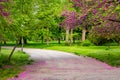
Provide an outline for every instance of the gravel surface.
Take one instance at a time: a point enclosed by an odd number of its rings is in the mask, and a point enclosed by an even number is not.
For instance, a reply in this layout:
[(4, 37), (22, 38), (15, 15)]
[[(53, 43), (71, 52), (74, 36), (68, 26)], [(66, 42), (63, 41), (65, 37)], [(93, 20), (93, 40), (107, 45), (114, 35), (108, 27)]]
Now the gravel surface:
[(17, 78), (13, 77), (13, 78), (7, 80), (120, 80), (120, 68), (118, 68), (112, 67), (106, 64), (96, 60), (88, 57), (78, 56), (69, 53), (63, 52), (50, 50), (34, 49), (29, 49), (25, 48), (24, 51), (30, 55), (33, 60), (34, 58), (35, 62), (31, 65), (26, 66), (26, 71), (23, 72), (19, 74)]

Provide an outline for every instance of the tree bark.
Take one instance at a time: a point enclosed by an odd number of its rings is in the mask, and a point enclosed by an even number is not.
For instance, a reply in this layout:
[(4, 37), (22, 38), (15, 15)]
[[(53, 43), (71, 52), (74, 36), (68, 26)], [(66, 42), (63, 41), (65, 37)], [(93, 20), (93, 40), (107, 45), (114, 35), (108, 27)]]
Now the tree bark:
[(65, 40), (65, 35), (62, 34), (62, 40)]
[(10, 63), (11, 59), (11, 58), (18, 44), (18, 41), (16, 41), (16, 43), (11, 52), (9, 56), (8, 55), (8, 60)]
[(20, 36), (19, 41), (20, 46), (22, 43), (21, 39), (23, 38), (21, 37)]
[(58, 27), (58, 35), (59, 33), (58, 38), (58, 44), (62, 43), (60, 42), (61, 40), (60, 36), (61, 38), (60, 34), (61, 36), (61, 27)]
[[(27, 40), (24, 36), (23, 39), (24, 44), (27, 44)], [(22, 37), (20, 37), (19, 42), (20, 45), (22, 45)]]
[(24, 44), (27, 44), (27, 40), (24, 36), (23, 39)]
[(82, 28), (82, 41), (85, 41), (86, 37), (86, 32), (87, 32), (85, 28)]
[(73, 41), (73, 29), (71, 29), (70, 32), (70, 45), (72, 45)]
[(58, 38), (58, 44), (61, 44), (61, 40), (62, 39)]
[(0, 43), (0, 51), (1, 53), (2, 44), (1, 40)]
[(0, 54), (1, 52), (1, 44), (0, 46)]
[(120, 45), (120, 40), (118, 43), (119, 47)]
[(21, 45), (21, 50), (23, 53), (24, 42), (24, 38), (22, 36), (21, 40), (22, 46)]
[(70, 44), (69, 43), (69, 29), (66, 29), (66, 45)]
[(42, 43), (43, 45), (44, 41), (44, 37), (42, 36), (41, 44)]
[(120, 23), (120, 20), (118, 19), (119, 20), (115, 19), (107, 19), (110, 21), (116, 22)]
[(73, 36), (73, 44), (75, 44), (75, 38)]
[(6, 40), (5, 42), (4, 40), (4, 44), (7, 44)]
[(49, 28), (47, 26), (47, 33), (46, 38), (47, 36), (46, 41), (47, 45), (49, 45)]

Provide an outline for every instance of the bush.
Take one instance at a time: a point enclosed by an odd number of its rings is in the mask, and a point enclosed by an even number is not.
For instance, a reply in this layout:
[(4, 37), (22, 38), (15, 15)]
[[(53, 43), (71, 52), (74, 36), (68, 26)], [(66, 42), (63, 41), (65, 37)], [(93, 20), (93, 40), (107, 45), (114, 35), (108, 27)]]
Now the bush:
[(118, 43), (114, 42), (109, 42), (111, 43), (106, 43), (102, 45), (104, 46), (118, 46)]
[(93, 28), (92, 28), (89, 33), (89, 40), (95, 44), (98, 45), (102, 45), (106, 43), (111, 42), (117, 41), (119, 44), (120, 36), (119, 38), (120, 34), (120, 30), (117, 28), (120, 28), (120, 26), (97, 26)]
[(3, 66), (8, 64), (7, 58), (5, 54), (4, 56), (1, 52), (0, 55), (0, 68), (3, 68)]
[(95, 45), (88, 40), (86, 40), (82, 42), (81, 45), (84, 46), (90, 46)]

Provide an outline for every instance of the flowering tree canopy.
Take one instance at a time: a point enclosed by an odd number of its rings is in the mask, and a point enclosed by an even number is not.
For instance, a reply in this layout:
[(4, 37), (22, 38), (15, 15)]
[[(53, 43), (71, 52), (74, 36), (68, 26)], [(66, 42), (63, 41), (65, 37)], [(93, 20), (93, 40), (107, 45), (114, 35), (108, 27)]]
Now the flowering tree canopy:
[(69, 11), (67, 10), (62, 13), (62, 17), (64, 17), (65, 18), (61, 24), (61, 26), (65, 26), (67, 30), (68, 29), (72, 28), (72, 29), (76, 27), (77, 15), (75, 11)]
[(0, 0), (0, 15), (5, 16), (3, 17), (8, 17), (9, 15), (9, 11), (8, 13), (7, 9), (6, 5), (7, 7), (6, 3), (10, 2), (7, 0)]

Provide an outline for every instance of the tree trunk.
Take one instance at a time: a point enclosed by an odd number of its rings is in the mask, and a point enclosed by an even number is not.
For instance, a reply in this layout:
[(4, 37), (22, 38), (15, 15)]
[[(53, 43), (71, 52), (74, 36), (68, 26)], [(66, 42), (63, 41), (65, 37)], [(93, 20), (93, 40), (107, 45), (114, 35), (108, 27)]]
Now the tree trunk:
[(62, 43), (60, 42), (61, 40), (60, 36), (61, 38), (60, 34), (61, 36), (61, 27), (58, 27), (58, 35), (59, 33), (58, 40), (58, 44)]
[(58, 44), (62, 43), (60, 42), (61, 40), (59, 37), (58, 40)]
[(4, 43), (5, 44), (7, 44), (5, 40)]
[(21, 50), (23, 53), (24, 42), (24, 38), (22, 36), (21, 40), (22, 46), (21, 45)]
[[(23, 39), (24, 44), (27, 44), (27, 40), (24, 36)], [(22, 37), (20, 37), (19, 42), (20, 45), (22, 45)]]
[(46, 38), (47, 36), (46, 41), (47, 45), (49, 45), (49, 28), (47, 26), (47, 33)]
[(41, 44), (42, 43), (43, 45), (44, 41), (44, 37), (42, 36)]
[(16, 41), (16, 43), (11, 52), (8, 58), (9, 63), (10, 61), (12, 56), (18, 44), (18, 41)]
[(20, 46), (22, 43), (21, 39), (22, 41), (22, 36), (21, 38), (20, 36), (19, 41)]
[(120, 47), (120, 40), (118, 44)]
[(66, 29), (66, 45), (70, 44), (69, 43), (69, 29)]
[(73, 29), (71, 29), (70, 32), (70, 45), (72, 45), (73, 41)]
[(2, 42), (0, 42), (0, 53), (1, 51), (2, 46), (1, 48), (2, 45)]
[(24, 44), (27, 44), (27, 40), (24, 36), (23, 39)]
[(86, 31), (87, 32), (85, 28), (82, 28), (82, 41), (85, 41), (86, 37), (85, 39), (86, 35)]
[(62, 34), (62, 40), (65, 40), (65, 35)]
[(0, 54), (1, 52), (1, 44), (0, 46)]
[(75, 38), (73, 36), (73, 44), (75, 44)]

